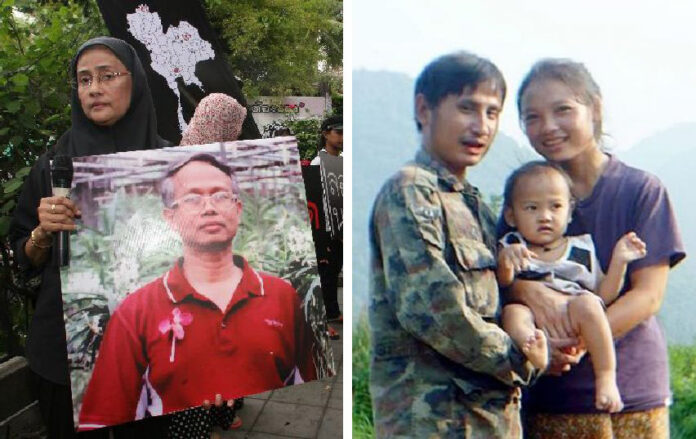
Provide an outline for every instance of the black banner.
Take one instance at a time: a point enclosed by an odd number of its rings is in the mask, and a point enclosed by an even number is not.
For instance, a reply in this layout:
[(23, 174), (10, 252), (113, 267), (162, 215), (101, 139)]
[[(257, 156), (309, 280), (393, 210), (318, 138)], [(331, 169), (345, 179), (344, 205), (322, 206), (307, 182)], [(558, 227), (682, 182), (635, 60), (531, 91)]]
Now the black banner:
[(199, 0), (98, 0), (98, 4), (107, 26), (112, 35), (128, 42), (135, 48), (146, 69), (155, 104), (160, 135), (178, 145), (185, 125), (192, 115), (198, 102), (207, 95), (214, 92), (224, 93), (233, 97), (248, 109), (239, 139), (252, 139), (261, 137), (241, 90), (240, 84), (229, 67), (219, 39), (211, 27)]
[(342, 157), (337, 157), (324, 152), (320, 152), (320, 157), (321, 179), (323, 190), (324, 207), (328, 229), (332, 239), (342, 239), (343, 215), (343, 168)]
[(318, 261), (323, 259), (327, 259), (327, 249), (329, 242), (329, 235), (326, 230), (326, 225), (323, 205), (322, 188), (320, 172), (319, 166), (302, 166), (302, 174), (305, 186), (308, 209), (314, 243)]

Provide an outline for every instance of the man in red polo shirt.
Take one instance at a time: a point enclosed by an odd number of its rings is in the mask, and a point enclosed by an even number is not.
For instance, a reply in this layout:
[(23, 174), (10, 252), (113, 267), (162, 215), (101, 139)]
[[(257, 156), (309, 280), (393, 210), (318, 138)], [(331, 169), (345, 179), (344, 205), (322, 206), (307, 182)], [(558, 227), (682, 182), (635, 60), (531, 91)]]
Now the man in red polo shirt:
[(86, 390), (79, 418), (79, 430), (87, 430), (130, 421), (143, 417), (146, 408), (154, 416), (198, 405), (220, 393), (226, 400), (318, 378), (313, 360), (314, 338), (303, 315), (299, 295), (287, 281), (255, 271), (244, 259), (232, 253), (232, 241), (237, 231), (242, 209), (238, 187), (229, 167), (220, 163), (212, 155), (198, 154), (170, 169), (161, 185), (165, 221), (182, 237), (183, 257), (163, 276), (127, 296), (110, 318), (91, 379)]

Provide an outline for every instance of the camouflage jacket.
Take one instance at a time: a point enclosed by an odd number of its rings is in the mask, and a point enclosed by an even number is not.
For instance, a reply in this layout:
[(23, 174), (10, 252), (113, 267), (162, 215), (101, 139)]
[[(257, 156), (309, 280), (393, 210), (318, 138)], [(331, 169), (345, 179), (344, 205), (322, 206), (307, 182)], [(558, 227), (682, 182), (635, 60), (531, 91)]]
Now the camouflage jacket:
[(408, 164), (387, 182), (380, 192), (375, 203), (370, 225), (370, 237), (372, 254), (369, 311), (371, 334), (371, 390), (377, 437), (475, 437), (496, 438), (520, 437), (519, 416), (519, 386), (528, 384), (536, 372), (497, 323), (500, 313), (499, 293), (495, 275), (495, 220), (489, 208), (482, 202), (477, 189), (466, 182), (461, 182), (422, 149), (413, 163)]

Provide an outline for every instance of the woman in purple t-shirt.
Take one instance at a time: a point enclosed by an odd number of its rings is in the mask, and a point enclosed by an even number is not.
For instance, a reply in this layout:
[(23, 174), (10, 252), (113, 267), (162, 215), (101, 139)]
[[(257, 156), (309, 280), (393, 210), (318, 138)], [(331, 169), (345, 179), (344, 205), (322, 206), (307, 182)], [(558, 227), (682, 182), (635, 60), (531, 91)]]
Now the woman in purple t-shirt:
[[(517, 103), (522, 126), (532, 146), (545, 158), (562, 166), (573, 180), (573, 194), (577, 201), (568, 235), (592, 234), (602, 269), (606, 272), (614, 243), (627, 232), (634, 231), (646, 241), (648, 254), (645, 258), (631, 263), (628, 268), (624, 287), (618, 299), (607, 308), (607, 315), (616, 345), (618, 386), (625, 406), (623, 411), (613, 415), (598, 412), (594, 405), (594, 382), (590, 359), (579, 346), (574, 351), (554, 349), (551, 371), (529, 390), (524, 406), (528, 416), (526, 433), (533, 438), (581, 437), (594, 438), (667, 438), (669, 434), (668, 407), (670, 400), (666, 343), (655, 316), (660, 307), (666, 287), (669, 269), (685, 257), (683, 246), (666, 190), (656, 177), (626, 165), (600, 149), (602, 129), (602, 97), (598, 86), (582, 64), (563, 59), (546, 59), (536, 63), (525, 78), (518, 92)], [(528, 305), (533, 311), (537, 325), (547, 330), (551, 340), (574, 336), (566, 310), (568, 297), (548, 289), (540, 282), (516, 281), (511, 290), (512, 297)]]

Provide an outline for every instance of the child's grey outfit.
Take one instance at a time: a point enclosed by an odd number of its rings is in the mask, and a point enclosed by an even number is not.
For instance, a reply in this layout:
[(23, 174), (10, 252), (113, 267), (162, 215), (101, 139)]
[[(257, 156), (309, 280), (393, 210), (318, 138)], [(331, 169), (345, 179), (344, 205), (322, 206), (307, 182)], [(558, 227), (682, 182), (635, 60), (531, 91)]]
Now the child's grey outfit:
[[(567, 245), (564, 253), (558, 260), (547, 262), (532, 258), (528, 269), (515, 275), (518, 279), (539, 280), (550, 288), (566, 294), (575, 295), (590, 293), (594, 294), (604, 276), (597, 258), (591, 235), (585, 234), (576, 236), (567, 236)], [(514, 244), (528, 245), (519, 232), (511, 231), (504, 235), (499, 241), (504, 248)], [(600, 296), (596, 295), (601, 300)]]

